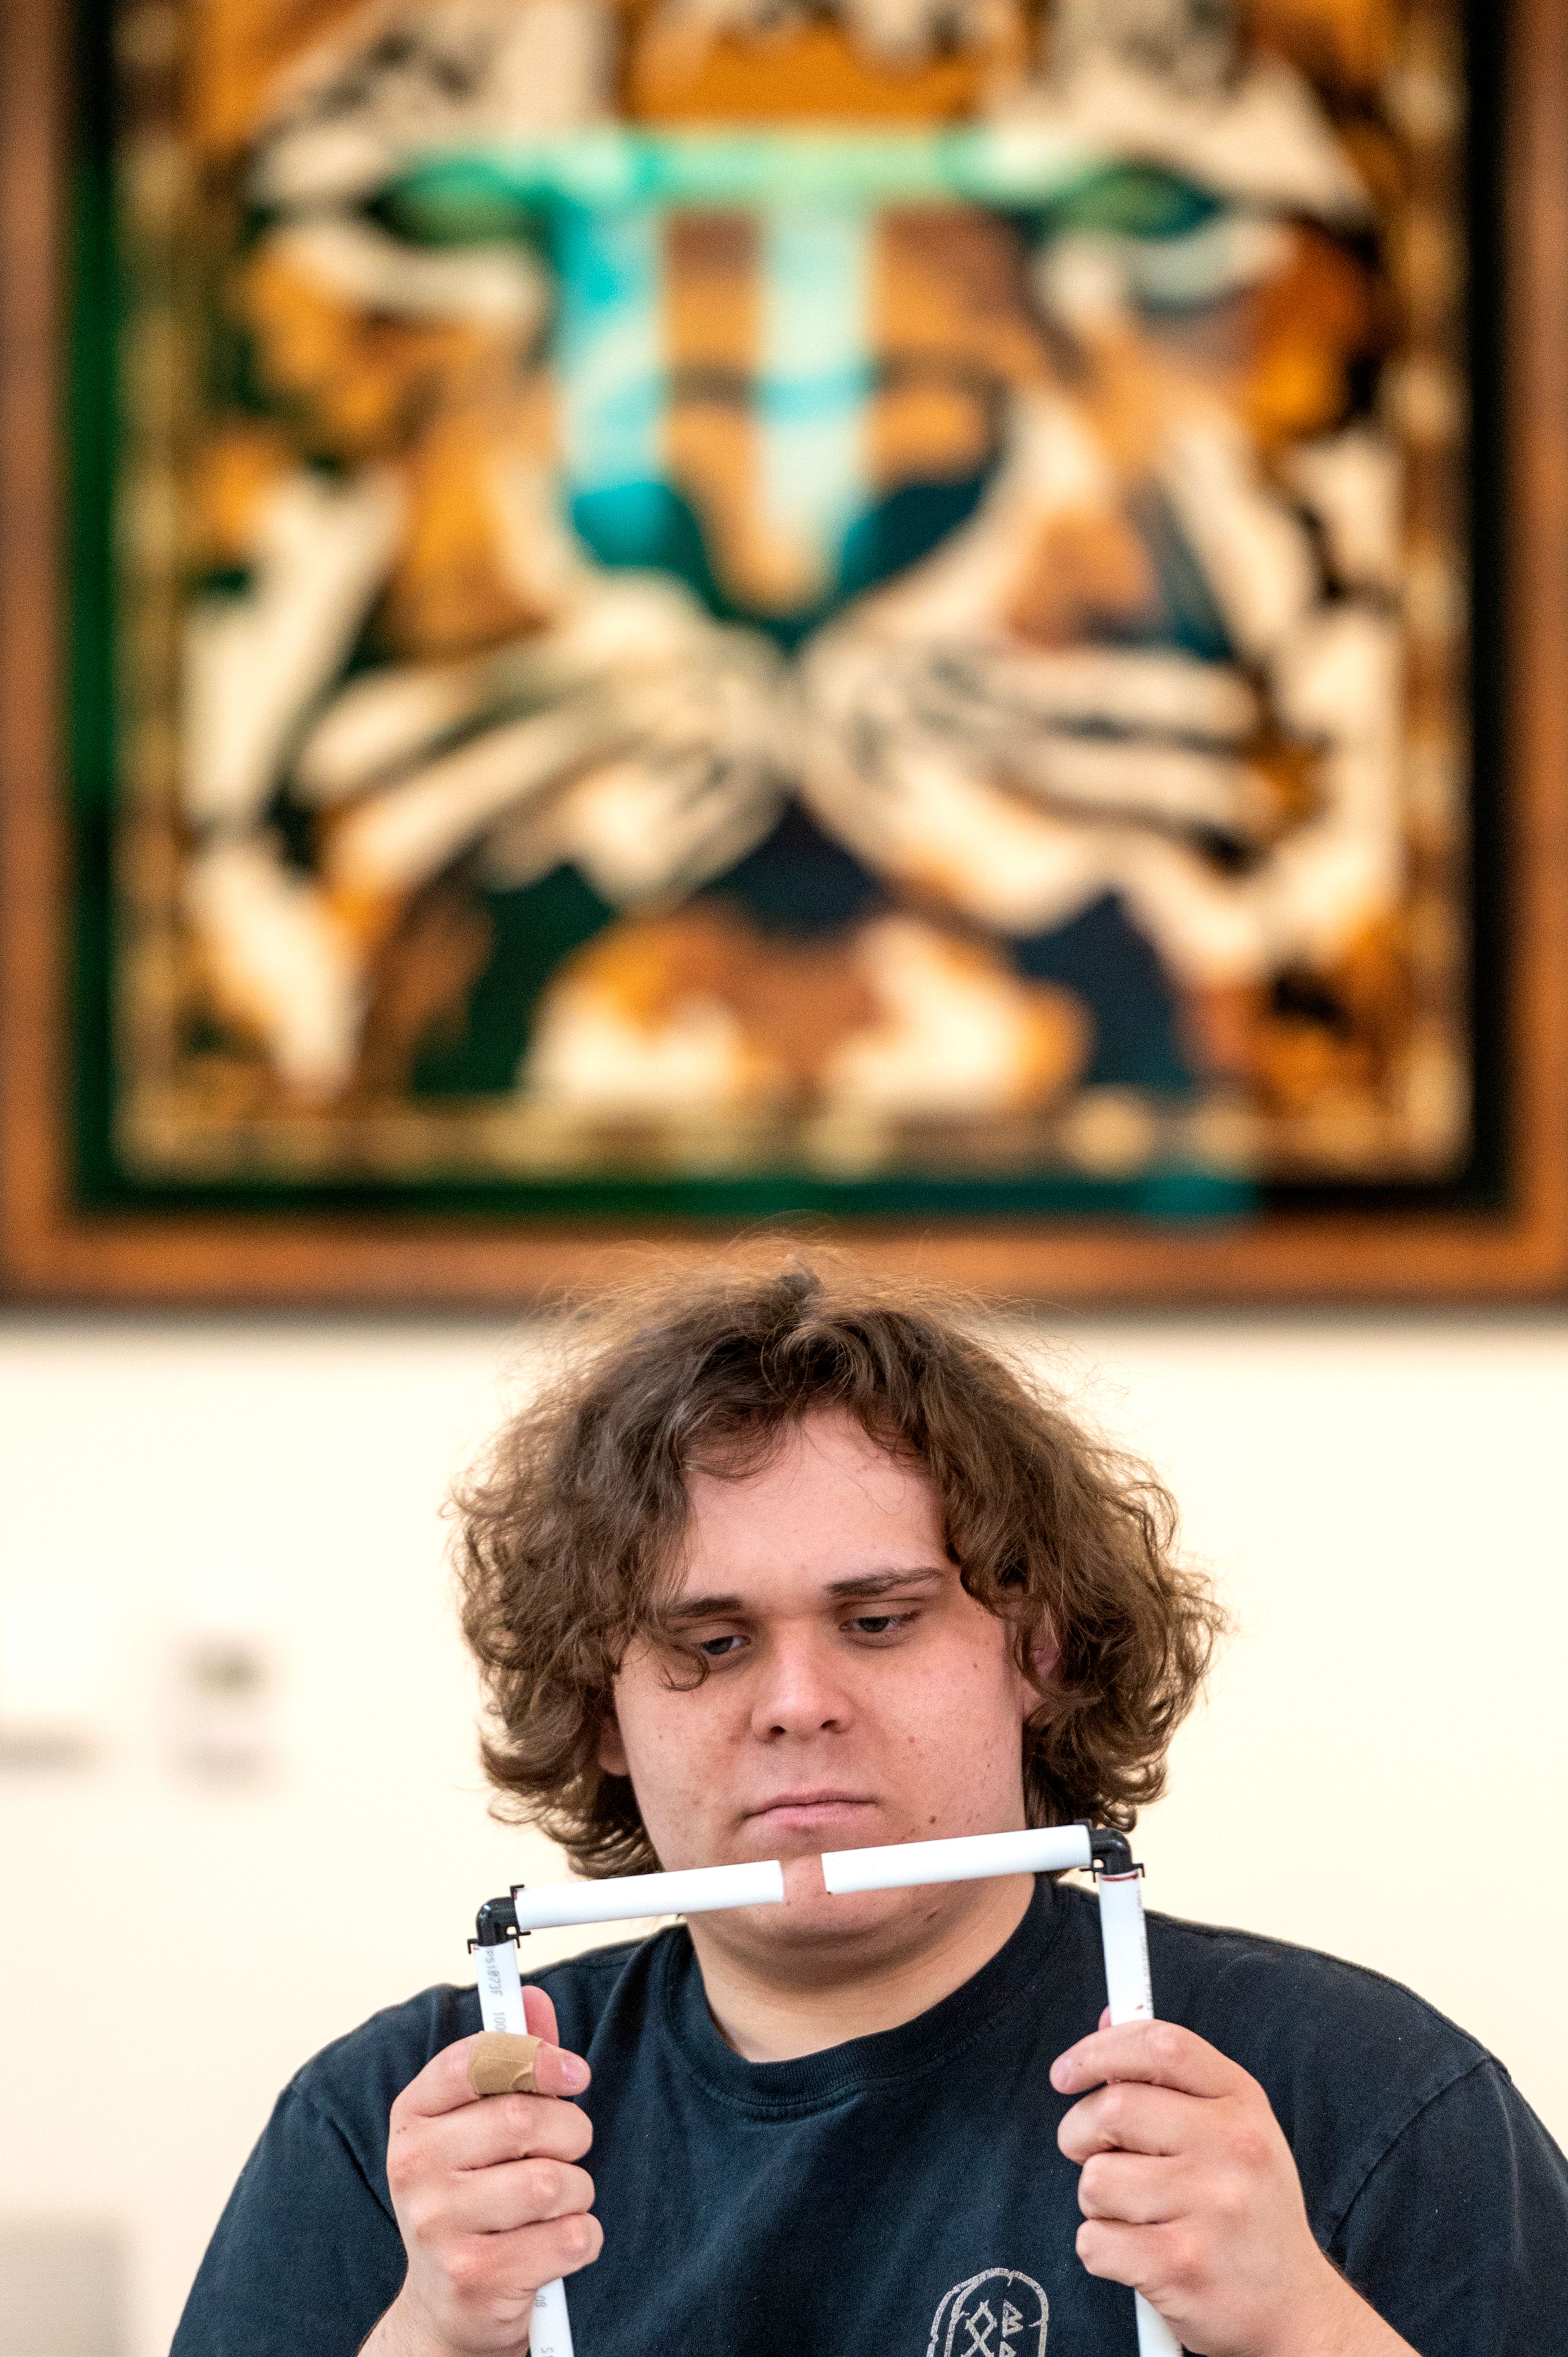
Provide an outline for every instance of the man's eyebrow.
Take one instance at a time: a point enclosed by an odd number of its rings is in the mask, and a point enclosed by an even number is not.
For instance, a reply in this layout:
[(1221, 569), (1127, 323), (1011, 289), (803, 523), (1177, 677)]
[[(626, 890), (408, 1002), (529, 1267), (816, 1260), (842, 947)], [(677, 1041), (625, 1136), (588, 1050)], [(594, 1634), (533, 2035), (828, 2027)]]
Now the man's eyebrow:
[[(827, 1584), (821, 1593), (835, 1601), (877, 1598), (888, 1593), (934, 1586), (945, 1580), (951, 1566), (932, 1565), (892, 1567), (853, 1576)], [(744, 1598), (734, 1593), (703, 1595), (677, 1599), (666, 1608), (660, 1617), (666, 1626), (684, 1625), (708, 1619), (743, 1617), (750, 1608)]]
[(692, 1622), (709, 1618), (739, 1616), (745, 1609), (744, 1601), (737, 1594), (713, 1594), (675, 1600), (664, 1608), (659, 1616), (664, 1625)]
[(866, 1573), (830, 1583), (823, 1592), (837, 1600), (879, 1597), (890, 1592), (919, 1587), (928, 1587), (945, 1581), (951, 1566), (898, 1566), (898, 1567)]

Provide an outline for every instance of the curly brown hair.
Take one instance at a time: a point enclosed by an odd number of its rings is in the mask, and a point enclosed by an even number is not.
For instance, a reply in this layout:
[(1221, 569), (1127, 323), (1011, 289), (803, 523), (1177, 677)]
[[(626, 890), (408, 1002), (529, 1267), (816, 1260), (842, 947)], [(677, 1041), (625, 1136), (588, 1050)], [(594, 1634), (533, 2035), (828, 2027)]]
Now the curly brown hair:
[[(464, 1629), (485, 1678), (491, 1724), (481, 1752), (502, 1813), (539, 1824), (589, 1877), (650, 1870), (658, 1865), (629, 1781), (598, 1765), (598, 1738), (620, 1663), (634, 1637), (656, 1634), (677, 1574), (691, 1469), (738, 1474), (763, 1458), (784, 1427), (816, 1409), (847, 1410), (879, 1444), (922, 1465), (941, 1500), (949, 1546), (969, 1594), (1013, 1624), (1017, 1660), (1041, 1696), (1025, 1728), (1024, 1784), (1031, 1825), (1088, 1818), (1125, 1828), (1163, 1787), (1169, 1739), (1197, 1695), (1224, 1618), (1203, 1577), (1176, 1558), (1174, 1501), (1147, 1469), (1083, 1429), (1026, 1359), (998, 1340), (996, 1314), (948, 1294), (876, 1280), (849, 1261), (815, 1249), (737, 1255), (695, 1278), (688, 1268), (625, 1288), (569, 1321), (555, 1379), (539, 1383), (456, 1498)], [(1060, 1651), (1047, 1676), (1036, 1670), (1034, 1652), (1052, 1639)]]

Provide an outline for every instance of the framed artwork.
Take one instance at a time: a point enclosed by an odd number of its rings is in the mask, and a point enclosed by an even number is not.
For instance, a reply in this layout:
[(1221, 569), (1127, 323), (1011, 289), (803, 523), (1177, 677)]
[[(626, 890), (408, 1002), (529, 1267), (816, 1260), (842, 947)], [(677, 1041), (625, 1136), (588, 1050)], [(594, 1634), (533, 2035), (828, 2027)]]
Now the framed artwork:
[(4, 1269), (22, 1295), (133, 1299), (515, 1302), (591, 1272), (607, 1243), (652, 1235), (696, 1254), (757, 1221), (809, 1218), (878, 1256), (1025, 1297), (1078, 1300), (1541, 1294), (1568, 1266), (1568, 960), (1561, 942), (1568, 619), (1568, 30), (1548, 0), (1520, 0), (1482, 27), (1454, 0), (87, 0), (6, 16), (5, 492)]

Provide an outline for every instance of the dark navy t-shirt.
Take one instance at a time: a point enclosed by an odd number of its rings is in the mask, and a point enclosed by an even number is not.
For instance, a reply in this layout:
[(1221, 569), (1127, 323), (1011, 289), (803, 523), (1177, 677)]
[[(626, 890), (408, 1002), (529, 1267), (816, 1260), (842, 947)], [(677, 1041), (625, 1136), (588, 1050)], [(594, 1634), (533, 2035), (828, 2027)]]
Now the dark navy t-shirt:
[[(754, 2065), (727, 2047), (711, 2020), (690, 1939), (682, 1927), (552, 1967), (535, 1975), (554, 1999), (564, 2044), (587, 2055), (602, 2257), (567, 2283), (578, 2357), (1133, 2357), (1132, 2294), (1087, 2276), (1075, 2256), (1078, 2170), (1058, 2154), (1056, 2131), (1069, 2103), (1047, 2080), (1054, 2056), (1096, 2025), (1104, 1996), (1094, 1900), (1044, 1879), (1018, 1932), (969, 1983), (912, 2022), (798, 2060)], [(1208, 2039), (1261, 2081), (1294, 2152), (1316, 2237), (1379, 2312), (1425, 2357), (1540, 2357), (1568, 2349), (1568, 2165), (1495, 2059), (1422, 2001), (1381, 1976), (1284, 1943), (1151, 1915), (1149, 1933), (1156, 2010)], [(437, 2050), (480, 2027), (476, 1992), (440, 1986), (377, 2017), (309, 2061), (284, 2093), (217, 2229), (175, 2341), (173, 2357), (350, 2357), (401, 2287), (404, 2261), (384, 2173), (391, 2103)]]

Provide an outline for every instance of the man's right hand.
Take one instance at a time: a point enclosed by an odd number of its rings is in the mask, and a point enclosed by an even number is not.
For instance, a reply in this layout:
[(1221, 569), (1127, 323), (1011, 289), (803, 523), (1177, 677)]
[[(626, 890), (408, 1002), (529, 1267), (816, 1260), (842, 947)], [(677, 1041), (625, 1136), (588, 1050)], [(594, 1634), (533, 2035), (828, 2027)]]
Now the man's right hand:
[(591, 2213), (595, 2186), (579, 2162), (591, 2147), (592, 2124), (575, 2103), (557, 2099), (580, 2094), (590, 2082), (587, 2063), (559, 2048), (553, 2006), (545, 1992), (531, 1986), (523, 1992), (528, 2030), (548, 2041), (535, 2055), (534, 2080), (541, 2093), (474, 2097), (467, 2075), (474, 2039), (463, 2039), (436, 2055), (398, 2097), (391, 2112), (387, 2164), (389, 2185), (409, 2265), (403, 2289), (364, 2345), (360, 2357), (507, 2357), (528, 2349), (531, 2309), (539, 2287), (594, 2261), (602, 2248), (603, 2230)]

